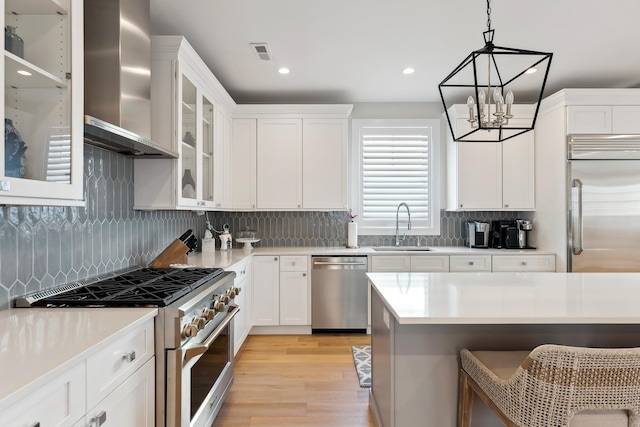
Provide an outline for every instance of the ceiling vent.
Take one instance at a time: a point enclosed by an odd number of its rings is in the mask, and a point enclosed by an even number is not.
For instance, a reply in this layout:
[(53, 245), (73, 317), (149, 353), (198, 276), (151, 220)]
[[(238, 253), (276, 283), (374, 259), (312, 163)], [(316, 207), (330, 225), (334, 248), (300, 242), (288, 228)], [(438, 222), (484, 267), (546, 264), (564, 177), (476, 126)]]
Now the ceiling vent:
[(250, 45), (252, 49), (260, 60), (270, 61), (272, 58), (271, 54), (266, 43), (251, 43)]

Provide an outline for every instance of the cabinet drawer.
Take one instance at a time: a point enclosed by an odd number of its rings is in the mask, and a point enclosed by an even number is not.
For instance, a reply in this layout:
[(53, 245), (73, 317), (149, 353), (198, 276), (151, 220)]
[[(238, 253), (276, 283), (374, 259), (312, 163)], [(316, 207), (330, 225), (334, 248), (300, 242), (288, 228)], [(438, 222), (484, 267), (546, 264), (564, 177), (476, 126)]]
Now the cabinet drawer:
[(395, 256), (391, 255), (389, 256), (372, 256), (371, 259), (371, 268), (370, 266), (372, 272), (409, 272), (411, 269), (411, 256)]
[(96, 420), (102, 415), (107, 418), (103, 427), (151, 427), (155, 425), (155, 406), (154, 402), (155, 384), (155, 358), (151, 357), (141, 368), (136, 371), (103, 400), (98, 403), (96, 407), (89, 408), (86, 417), (87, 425), (92, 426), (96, 425)]
[(152, 319), (143, 325), (128, 333), (109, 345), (101, 351), (87, 359), (87, 407), (93, 407), (123, 382), (128, 377), (154, 355), (154, 324)]
[(520, 271), (524, 272), (529, 271), (536, 271), (555, 272), (555, 255), (494, 255), (492, 260), (494, 272), (499, 272)]
[(307, 271), (307, 256), (280, 256), (280, 271), (298, 272)]
[(233, 271), (237, 274), (236, 275), (234, 282), (237, 284), (241, 282), (246, 279), (249, 269), (247, 268), (248, 260), (245, 260), (238, 263), (237, 263), (227, 270)]
[(411, 256), (410, 262), (411, 270), (409, 271), (416, 272), (448, 272), (450, 267), (449, 260), (449, 256)]
[(0, 426), (7, 427), (18, 427), (38, 425), (47, 426), (70, 427), (84, 415), (85, 411), (85, 365), (84, 361), (59, 376), (46, 385), (30, 395), (18, 404), (0, 414)]
[(490, 255), (452, 255), (450, 258), (450, 271), (453, 272), (476, 271), (491, 271), (492, 265), (492, 260)]

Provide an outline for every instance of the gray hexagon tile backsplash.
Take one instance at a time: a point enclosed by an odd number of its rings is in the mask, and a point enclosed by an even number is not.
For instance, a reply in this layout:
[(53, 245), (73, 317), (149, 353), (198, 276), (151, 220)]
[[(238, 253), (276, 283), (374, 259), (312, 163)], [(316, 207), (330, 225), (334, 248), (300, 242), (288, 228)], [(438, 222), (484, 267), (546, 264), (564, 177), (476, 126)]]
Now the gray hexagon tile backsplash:
[[(84, 172), (86, 207), (19, 206), (0, 206), (0, 310), (10, 308), (11, 302), (16, 296), (131, 266), (145, 266), (177, 237), (189, 228), (198, 236), (202, 236), (205, 229), (205, 217), (186, 211), (133, 211), (133, 159), (86, 144)], [(221, 229), (223, 224), (228, 223), (233, 234), (248, 228), (258, 231), (262, 240), (255, 246), (278, 247), (284, 246), (311, 247), (346, 246), (348, 212), (212, 212), (208, 214), (214, 228)], [(432, 246), (463, 246), (462, 224), (469, 218), (486, 221), (493, 219), (515, 219), (518, 213), (493, 212), (457, 213), (441, 211), (441, 236), (422, 236), (421, 244)], [(392, 245), (393, 236), (359, 236), (360, 246)], [(406, 244), (415, 244), (415, 237), (408, 237)]]

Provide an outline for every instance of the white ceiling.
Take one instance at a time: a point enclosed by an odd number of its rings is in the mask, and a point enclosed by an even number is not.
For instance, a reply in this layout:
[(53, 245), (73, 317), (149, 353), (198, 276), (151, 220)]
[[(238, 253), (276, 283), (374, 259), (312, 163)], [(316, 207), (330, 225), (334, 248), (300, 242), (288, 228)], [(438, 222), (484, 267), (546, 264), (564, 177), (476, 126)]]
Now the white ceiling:
[[(184, 35), (193, 46), (237, 103), (349, 103), (372, 102), (440, 102), (438, 84), (472, 51), (484, 47), (482, 32), (487, 29), (486, 0), (151, 0), (152, 34)], [(563, 88), (603, 87), (620, 88), (640, 87), (640, 0), (493, 0), (491, 17), (496, 46), (554, 52), (545, 96)], [(267, 43), (274, 60), (260, 61), (250, 47), (250, 43)], [(290, 68), (291, 74), (281, 75), (276, 71), (281, 65)], [(409, 66), (416, 69), (414, 75), (403, 75), (402, 69)]]

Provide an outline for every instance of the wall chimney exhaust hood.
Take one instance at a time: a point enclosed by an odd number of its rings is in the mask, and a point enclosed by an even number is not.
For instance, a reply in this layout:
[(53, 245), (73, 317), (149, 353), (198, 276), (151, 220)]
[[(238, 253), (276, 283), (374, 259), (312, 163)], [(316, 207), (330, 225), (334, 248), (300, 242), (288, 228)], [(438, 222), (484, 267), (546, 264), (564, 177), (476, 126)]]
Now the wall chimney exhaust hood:
[(84, 39), (85, 51), (84, 136), (85, 142), (96, 146), (132, 156), (143, 156), (167, 158), (177, 158), (178, 154), (171, 149), (152, 142), (151, 137), (151, 83), (150, 0), (84, 0), (84, 10), (85, 34)]

